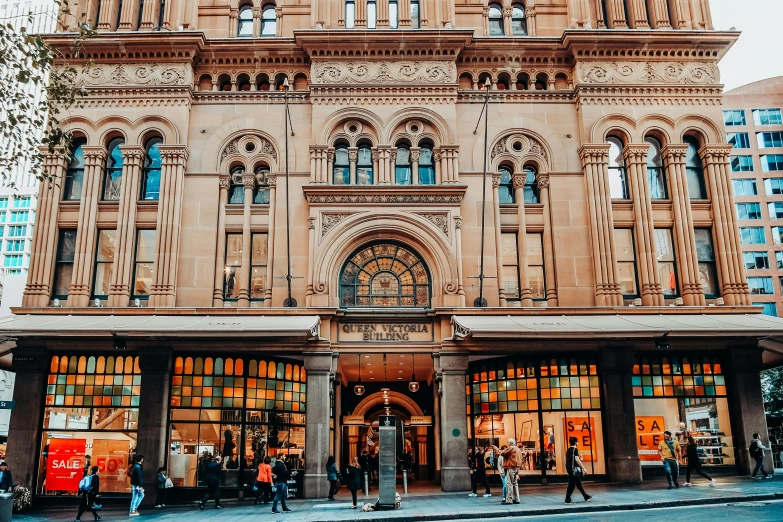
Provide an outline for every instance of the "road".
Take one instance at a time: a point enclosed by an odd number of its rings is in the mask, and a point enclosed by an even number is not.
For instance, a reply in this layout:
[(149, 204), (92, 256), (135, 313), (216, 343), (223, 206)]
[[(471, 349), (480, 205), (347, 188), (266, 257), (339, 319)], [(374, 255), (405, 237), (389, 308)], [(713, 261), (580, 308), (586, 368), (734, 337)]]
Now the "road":
[(489, 520), (500, 522), (538, 522), (542, 521), (577, 522), (627, 522), (632, 518), (633, 522), (674, 522), (685, 521), (690, 522), (701, 520), (743, 522), (783, 522), (783, 501), (764, 501), (762, 502), (747, 502), (732, 504), (720, 504), (704, 506), (661, 508), (629, 511), (629, 510), (594, 513), (578, 513), (567, 515), (554, 515), (489, 519), (480, 519), (461, 520), (458, 522), (485, 522)]

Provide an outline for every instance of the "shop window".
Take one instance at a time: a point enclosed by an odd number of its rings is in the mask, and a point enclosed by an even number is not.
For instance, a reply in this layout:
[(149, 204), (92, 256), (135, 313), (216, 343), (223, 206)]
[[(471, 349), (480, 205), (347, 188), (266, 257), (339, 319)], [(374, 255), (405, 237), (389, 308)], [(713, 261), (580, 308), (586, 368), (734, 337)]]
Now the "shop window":
[(104, 177), (104, 182), (102, 199), (108, 201), (118, 201), (120, 198), (120, 194), (123, 164), (123, 159), (122, 152), (120, 148), (124, 143), (124, 139), (120, 138), (116, 138), (109, 143), (108, 147), (108, 155)]
[(429, 271), (419, 257), (406, 247), (392, 243), (378, 243), (373, 245), (363, 247), (351, 256), (343, 268), (340, 279), (340, 302), (342, 307), (430, 307), (430, 280)]
[(627, 173), (625, 166), (625, 161), (622, 153), (624, 146), (621, 140), (615, 137), (608, 137), (606, 141), (610, 144), (608, 165), (609, 177), (610, 195), (612, 199), (629, 199), (629, 195)]
[(635, 259), (635, 248), (633, 234), (633, 229), (627, 229), (623, 228), (614, 230), (615, 242), (615, 251), (618, 275), (618, 282), (621, 288), (622, 295), (627, 298), (633, 298), (638, 296), (638, 288)]
[[(720, 361), (714, 357), (653, 357), (636, 359), (632, 374), (638, 451), (643, 466), (660, 466), (660, 459), (657, 452), (658, 443), (663, 439), (663, 432), (668, 430), (678, 439), (684, 449), (687, 434), (694, 436), (703, 465), (735, 465), (735, 455), (728, 407), (726, 381)], [(684, 463), (685, 450), (677, 459)]]
[(75, 245), (77, 233), (76, 229), (66, 229), (59, 232), (57, 252), (55, 262), (55, 268), (54, 279), (52, 289), (52, 297), (58, 299), (66, 299), (68, 296), (73, 274), (73, 268), (75, 252)]
[(662, 291), (665, 297), (674, 297), (678, 295), (678, 289), (674, 250), (671, 229), (654, 229), (654, 239), (657, 255), (657, 267), (658, 273), (662, 286)]
[(499, 192), (499, 202), (502, 204), (510, 204), (515, 202), (514, 191), (512, 180), (512, 174), (511, 167), (502, 164), (499, 168), (500, 177)]
[(156, 230), (152, 229), (138, 230), (137, 234), (136, 255), (134, 263), (134, 282), (132, 298), (147, 299), (154, 280), (155, 247), (156, 239)]
[(129, 493), (131, 488), (125, 475), (135, 449), (141, 379), (138, 357), (90, 356), (55, 356), (51, 359), (46, 391), (41, 456), (36, 490), (42, 495), (76, 495), (83, 471), (94, 465), (99, 466), (102, 493)]
[(716, 297), (720, 295), (719, 284), (717, 273), (711, 230), (712, 229), (694, 229), (695, 235), (698, 264), (700, 280), (700, 284), (706, 297)]
[(650, 193), (650, 198), (654, 200), (663, 199), (668, 199), (665, 175), (665, 170), (662, 162), (661, 153), (661, 144), (656, 138), (649, 136), (644, 139), (649, 146), (647, 157), (647, 164), (648, 182)]
[(62, 199), (65, 201), (77, 201), (81, 199), (81, 194), (84, 176), (85, 162), (83, 147), (87, 145), (87, 140), (83, 138), (77, 138), (72, 141), (71, 152), (63, 186), (63, 194)]
[(109, 289), (111, 283), (116, 245), (116, 230), (99, 230), (98, 235), (94, 273), (94, 278), (92, 294), (92, 298), (108, 299)]
[(205, 485), (205, 466), (216, 454), (223, 458), (223, 485), (230, 487), (246, 487), (254, 484), (257, 466), (266, 455), (275, 458), (281, 454), (286, 455), (286, 464), (293, 470), (303, 470), (306, 387), (306, 372), (298, 363), (242, 358), (176, 357), (172, 376), (169, 430), (169, 475), (177, 486), (193, 487)]
[(526, 238), (528, 283), (529, 285), (532, 299), (537, 300), (546, 300), (546, 282), (544, 269), (543, 234), (539, 233), (527, 233)]
[(519, 301), (520, 295), (519, 258), (517, 248), (517, 233), (501, 233), (502, 263), (502, 283), (506, 299), (510, 301)]

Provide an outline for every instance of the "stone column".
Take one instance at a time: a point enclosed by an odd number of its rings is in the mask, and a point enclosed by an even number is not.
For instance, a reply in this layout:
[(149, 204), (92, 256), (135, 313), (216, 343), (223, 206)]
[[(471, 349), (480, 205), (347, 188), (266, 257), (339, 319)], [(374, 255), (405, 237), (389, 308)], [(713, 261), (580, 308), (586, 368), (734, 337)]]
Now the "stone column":
[(84, 182), (82, 187), (77, 236), (72, 279), (67, 302), (68, 306), (84, 307), (89, 305), (96, 244), (98, 202), (107, 150), (101, 146), (82, 147), (85, 159)]
[(500, 214), (499, 189), (501, 173), (492, 173), (493, 214), (495, 242), (497, 279), (499, 306), (503, 307), (507, 306), (505, 291), (503, 283), (503, 272), (501, 230)]
[(159, 25), (158, 17), (160, 10), (160, 0), (145, 0), (143, 7), (141, 23), (139, 29), (142, 30), (152, 30)]
[(605, 20), (603, 12), (603, 4), (604, 0), (593, 0), (597, 19), (597, 28), (607, 28), (608, 24), (607, 20)]
[(157, 480), (157, 469), (165, 464), (169, 447), (167, 429), (172, 354), (170, 349), (160, 346), (145, 346), (139, 350), (139, 365), (141, 372), (141, 387), (139, 401), (139, 409), (136, 454), (144, 456), (144, 485), (145, 493), (144, 506), (153, 506)]
[(459, 184), (459, 147), (455, 146), (452, 151), (451, 174), (452, 183)]
[(441, 162), (439, 172), (440, 170), (440, 177), (441, 183), (445, 184), (451, 182), (450, 164), (450, 159), (451, 151), (447, 148), (441, 146), (440, 157)]
[(122, 145), (121, 150), (123, 161), (123, 166), (118, 211), (117, 234), (117, 242), (108, 303), (109, 307), (128, 307), (130, 297), (130, 281), (132, 277), (134, 257), (134, 245), (136, 230), (136, 222), (137, 204), (141, 171), (145, 155), (144, 149), (139, 146), (128, 146)]
[(309, 149), (310, 160), (311, 184), (321, 183), (320, 177), (320, 173), (318, 171), (316, 163), (316, 156), (317, 150), (316, 146), (311, 145)]
[(251, 220), (251, 205), (253, 194), (253, 189), (255, 182), (255, 175), (245, 173), (242, 178), (244, 190), (243, 222), (242, 237), (242, 255), (240, 273), (239, 289), (237, 307), (248, 307), (250, 303), (249, 299), (250, 295), (249, 283), (250, 277), (250, 266), (251, 260), (250, 256), (252, 248), (250, 224)]
[(317, 218), (312, 216), (308, 218), (308, 273), (306, 293), (306, 306), (308, 307), (312, 306), (312, 299), (314, 284), (314, 255), (316, 247), (315, 224)]
[(420, 0), (419, 9), (420, 28), (429, 27), (428, 14), (428, 4), (429, 0)]
[(328, 496), (329, 484), (326, 478), (326, 461), (330, 453), (329, 441), (330, 429), (330, 395), (331, 381), (336, 360), (336, 354), (328, 350), (305, 352), (304, 357), (304, 364), (307, 374), (306, 420), (305, 447), (306, 454), (305, 463), (305, 472), (303, 484), (305, 498), (322, 498)]
[(607, 15), (609, 19), (607, 22), (608, 27), (613, 28), (627, 28), (628, 25), (625, 16), (624, 0), (606, 0)]
[(252, 8), (253, 20), (253, 33), (252, 33), (254, 37), (260, 35), (263, 12), (262, 7), (258, 6)]
[(614, 229), (611, 198), (608, 183), (608, 160), (609, 144), (591, 144), (581, 147), (580, 152), (588, 191), (588, 206), (592, 228), (591, 243), (596, 286), (595, 291), (596, 306), (622, 306), (622, 295), (618, 281), (613, 233)]
[(642, 29), (647, 29), (650, 27), (647, 15), (647, 11), (646, 0), (627, 0), (628, 10), (628, 15), (630, 19), (628, 22), (631, 28)]
[(356, 185), (356, 175), (358, 155), (358, 147), (348, 147), (349, 163), (349, 185)]
[(389, 13), (389, 0), (377, 0), (376, 9), (377, 15), (376, 28), (390, 28)]
[(702, 25), (703, 29), (709, 30), (713, 30), (714, 28), (712, 20), (710, 4), (708, 0), (699, 0), (703, 17), (702, 21)]
[(633, 201), (633, 208), (635, 221), (634, 234), (637, 267), (640, 281), (641, 298), (644, 306), (664, 306), (664, 299), (657, 269), (657, 258), (653, 235), (654, 223), (649, 189), (646, 162), (649, 145), (645, 144), (629, 144), (624, 151), (625, 159), (628, 171), (629, 184)]
[(98, 0), (101, 4), (100, 9), (100, 16), (98, 20), (96, 29), (100, 31), (109, 31), (113, 29), (114, 20), (117, 20), (117, 12), (119, 0)]
[(135, 25), (138, 18), (139, 0), (126, 0), (121, 3), (122, 9), (120, 15), (120, 19), (117, 31), (131, 31), (136, 29)]
[(410, 151), (410, 155), (412, 175), (412, 185), (419, 185), (419, 166), (420, 148), (416, 147), (411, 147)]
[(39, 465), (41, 447), (38, 442), (42, 424), (45, 393), (50, 360), (49, 353), (43, 348), (31, 346), (17, 346), (13, 351), (13, 361), (12, 368), (16, 375), (13, 396), (16, 404), (10, 418), (7, 441), (7, 461), (13, 474), (14, 484), (22, 485), (35, 491), (34, 474)]
[(462, 252), (461, 243), (461, 230), (462, 220), (461, 216), (454, 216), (455, 234), (455, 244), (458, 280), (457, 283), (457, 293), (460, 297), (460, 306), (465, 306), (465, 296), (463, 280), (464, 279), (463, 272)]
[[(334, 455), (337, 462), (338, 468), (341, 468), (342, 446), (342, 420), (341, 416), (342, 408), (342, 376), (338, 373), (336, 373), (334, 381), (332, 391), (334, 395), (334, 409), (333, 413), (334, 431)], [(351, 457), (346, 464), (350, 464), (352, 459)]]
[(179, 248), (185, 167), (189, 153), (187, 147), (182, 145), (160, 146), (162, 162), (161, 169), (161, 184), (160, 197), (158, 204), (156, 238), (155, 281), (151, 288), (149, 300), (149, 307), (175, 307), (177, 265)]
[(378, 146), (379, 160), (378, 169), (379, 167), (378, 179), (376, 183), (380, 185), (386, 185), (390, 184), (389, 169), (389, 161), (391, 150), (391, 146)]
[(442, 154), (439, 149), (433, 152), (433, 166), (435, 170), (435, 183), (438, 185), (443, 184), (441, 163), (442, 159)]
[(327, 163), (326, 171), (324, 179), (324, 183), (329, 183), (330, 178), (332, 175), (334, 167), (334, 155), (335, 153), (333, 148), (329, 148), (326, 152), (326, 165)]
[(688, 149), (688, 145), (668, 145), (661, 151), (665, 163), (671, 190), (671, 195), (674, 218), (673, 236), (676, 244), (677, 254), (676, 260), (679, 271), (679, 278), (684, 306), (705, 306), (705, 298), (701, 287), (696, 250), (694, 227), (689, 195), (685, 162), (685, 157)]
[(524, 172), (514, 172), (512, 179), (513, 185), (515, 192), (515, 200), (518, 206), (517, 218), (518, 222), (517, 247), (519, 261), (520, 291), (521, 307), (533, 307), (532, 295), (529, 284), (526, 239), (526, 219), (524, 197), (524, 190), (526, 175)]
[(276, 16), (276, 37), (278, 37), (282, 36), (282, 30), (283, 20), (282, 11), (282, 7), (279, 6), (275, 8)]
[(536, 11), (534, 7), (528, 7), (525, 12), (526, 16), (528, 36), (537, 36)]
[[(37, 220), (34, 229), (28, 274), (28, 278), (22, 302), (23, 306), (44, 307), (48, 306), (50, 299), (53, 270), (58, 238), (58, 219), (62, 182), (42, 182), (39, 187), (38, 196)], [(57, 152), (52, 154), (48, 152), (48, 147), (39, 148), (43, 157), (43, 170), (52, 176), (54, 180), (61, 180), (65, 178), (67, 163), (64, 154)]]
[(673, 0), (668, 3), (673, 8), (670, 12), (671, 22), (672, 20), (672, 26), (677, 29), (686, 29), (688, 22), (688, 14), (689, 10), (686, 3), (689, 0)]
[(556, 283), (554, 243), (552, 233), (551, 206), (549, 200), (549, 174), (539, 174), (536, 179), (539, 192), (540, 199), (544, 207), (543, 211), (544, 221), (543, 241), (547, 305), (557, 307), (558, 303)]
[(439, 355), (433, 356), (439, 358), (436, 367), (440, 367), (441, 381), (440, 385), (441, 389), (440, 405), (441, 417), (441, 445), (442, 451), (441, 486), (443, 491), (465, 491), (470, 489), (470, 474), (467, 460), (468, 444), (466, 429), (465, 392), (465, 377), (468, 365), (468, 356), (460, 353), (442, 351)]
[(410, 0), (398, 0), (398, 28), (407, 28), (411, 27), (411, 11)]
[(267, 265), (266, 284), (264, 306), (272, 307), (272, 289), (274, 285), (274, 254), (275, 250), (274, 246), (275, 238), (276, 190), (276, 174), (268, 174), (267, 177), (270, 193), (269, 213), (268, 236), (268, 241), (267, 252), (268, 250)]
[(433, 378), (433, 419), (434, 441), (434, 480), (436, 484), (441, 484), (441, 430), (440, 407), (440, 393), (439, 393), (441, 381), (440, 368), (436, 367), (436, 372)]
[(355, 27), (367, 27), (367, 0), (355, 0)]
[(671, 28), (671, 23), (668, 6), (665, 0), (648, 0), (648, 9), (651, 17), (650, 22), (651, 26), (656, 29)]
[(219, 177), (219, 206), (216, 245), (216, 255), (215, 276), (212, 307), (223, 307), (224, 297), (224, 280), (226, 239), (225, 224), (226, 218), (225, 211), (228, 195), (227, 195), (230, 184), (230, 180), (229, 176), (224, 174)]
[(379, 168), (379, 162), (380, 154), (377, 148), (373, 148), (371, 153), (373, 169), (373, 177), (372, 184), (376, 185), (380, 183), (379, 175), (380, 177)]
[(509, 36), (513, 35), (512, 20), (512, 7), (503, 7), (502, 10), (504, 34)]
[(603, 418), (605, 439), (603, 445), (606, 453), (607, 473), (611, 482), (626, 482), (637, 483), (642, 481), (641, 466), (636, 439), (635, 423), (635, 412), (631, 377), (633, 366), (633, 351), (629, 349), (601, 349), (600, 354), (600, 367), (602, 387), (602, 399), (604, 407)]
[[(735, 430), (733, 434), (733, 445), (737, 452), (737, 464), (742, 474), (750, 474), (755, 466), (755, 461), (751, 458), (747, 449), (751, 443), (753, 433), (759, 433), (764, 446), (769, 447), (768, 434), (759, 373), (763, 369), (762, 360), (762, 350), (755, 346), (755, 342), (738, 346), (732, 346), (725, 359), (723, 367), (728, 379), (727, 386), (732, 424)], [(772, 454), (766, 450), (764, 469), (772, 470)]]

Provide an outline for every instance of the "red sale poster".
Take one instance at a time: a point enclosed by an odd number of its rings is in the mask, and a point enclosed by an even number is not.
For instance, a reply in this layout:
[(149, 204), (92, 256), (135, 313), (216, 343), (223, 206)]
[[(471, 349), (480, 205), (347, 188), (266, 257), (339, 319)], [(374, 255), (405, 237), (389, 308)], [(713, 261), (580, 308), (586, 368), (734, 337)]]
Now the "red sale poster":
[(50, 439), (46, 473), (45, 489), (49, 491), (62, 491), (77, 492), (79, 483), (83, 476), (86, 444), (85, 439)]

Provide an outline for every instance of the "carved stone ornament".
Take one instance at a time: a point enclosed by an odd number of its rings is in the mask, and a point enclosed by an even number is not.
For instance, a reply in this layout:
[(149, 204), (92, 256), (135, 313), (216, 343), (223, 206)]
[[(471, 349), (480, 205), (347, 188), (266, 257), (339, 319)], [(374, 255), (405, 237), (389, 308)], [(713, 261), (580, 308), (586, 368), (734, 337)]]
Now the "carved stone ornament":
[(519, 133), (513, 133), (501, 137), (492, 147), (490, 156), (493, 161), (498, 155), (508, 153), (521, 157), (531, 154), (541, 156), (545, 161), (549, 162), (547, 149), (534, 137)]
[(98, 64), (90, 66), (85, 66), (75, 74), (74, 82), (77, 87), (125, 87), (138, 85), (149, 86), (185, 86), (193, 83), (191, 66), (183, 64)]
[(549, 188), (549, 176), (545, 174), (540, 174), (536, 177), (538, 189), (542, 190), (546, 188)]
[(460, 204), (462, 200), (462, 194), (431, 195), (427, 194), (376, 194), (368, 195), (354, 194), (332, 195), (308, 194), (307, 199), (308, 203), (313, 204)]
[(590, 84), (670, 84), (712, 85), (720, 83), (720, 77), (717, 65), (713, 63), (657, 62), (589, 62), (579, 64), (578, 71), (579, 82)]
[[(252, 136), (248, 138), (247, 136), (241, 136), (231, 141), (223, 150), (221, 154), (221, 161), (225, 160), (225, 158), (233, 154), (239, 154), (247, 156), (266, 155), (271, 157), (277, 160), (277, 154), (273, 145), (266, 139), (260, 136)], [(252, 143), (252, 149), (250, 150), (244, 145)]]
[(440, 213), (417, 213), (417, 214), (430, 222), (437, 228), (446, 236), (449, 237), (449, 226), (448, 213), (442, 212)]
[(354, 213), (321, 213), (321, 237), (323, 238), (329, 231), (346, 218), (350, 217)]
[(312, 84), (350, 84), (354, 83), (365, 84), (413, 83), (418, 84), (447, 84), (456, 82), (456, 68), (454, 63), (450, 61), (402, 61), (398, 62), (386, 61), (372, 62), (366, 61), (356, 61), (352, 62), (314, 62), (312, 66)]

